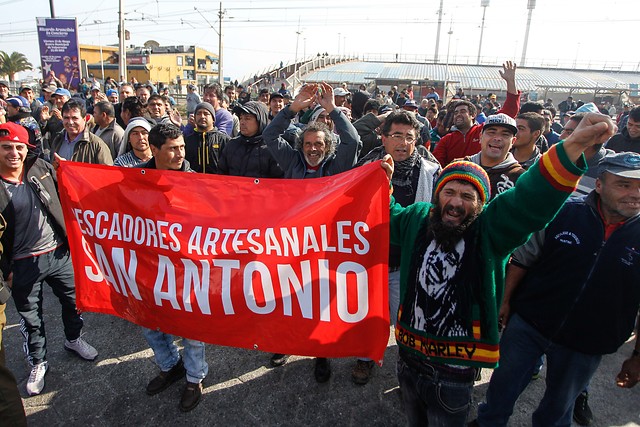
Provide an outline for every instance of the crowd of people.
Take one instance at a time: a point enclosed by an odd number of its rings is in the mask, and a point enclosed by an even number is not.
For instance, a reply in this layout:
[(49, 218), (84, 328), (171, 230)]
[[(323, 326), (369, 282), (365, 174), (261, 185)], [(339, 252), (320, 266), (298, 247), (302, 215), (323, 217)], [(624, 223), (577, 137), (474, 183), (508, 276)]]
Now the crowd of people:
[[(588, 384), (603, 355), (614, 352), (635, 333), (640, 301), (640, 258), (635, 248), (640, 227), (640, 107), (625, 106), (617, 116), (606, 105), (561, 103), (558, 112), (553, 105), (521, 100), (514, 63), (506, 62), (499, 74), (506, 84), (506, 98), (500, 104), (495, 94), (468, 97), (460, 90), (448, 103), (431, 87), (419, 103), (413, 88), (370, 93), (364, 85), (353, 91), (345, 84), (333, 87), (325, 83), (306, 83), (294, 97), (283, 83), (279, 91), (262, 90), (254, 101), (241, 87), (212, 84), (187, 87), (186, 117), (182, 117), (166, 87), (147, 84), (82, 82), (81, 96), (73, 96), (50, 76), (41, 86), (42, 99), (36, 100), (37, 87), (22, 86), (14, 96), (0, 80), (0, 173), (4, 191), (0, 191), (1, 269), (19, 314), (31, 371), (25, 388), (30, 396), (43, 392), (48, 365), (42, 310), (42, 283), (50, 284), (62, 307), (66, 349), (85, 360), (95, 360), (99, 352), (81, 336), (83, 320), (76, 310), (72, 263), (57, 189), (56, 168), (65, 160), (95, 164), (259, 178), (306, 179), (335, 175), (372, 162), (379, 162), (388, 175), (392, 192), (388, 272), (390, 316), (399, 348), (398, 379), (409, 425), (466, 425), (473, 387), (481, 368), (495, 369), (485, 399), (472, 425), (491, 426), (506, 425), (519, 395), (547, 363), (547, 388), (532, 421), (535, 426), (589, 424), (594, 417), (588, 405)], [(161, 331), (144, 329), (143, 334), (154, 353), (159, 372), (145, 388), (150, 396), (161, 392), (180, 379), (187, 379), (178, 408), (190, 412), (201, 401), (203, 380), (208, 375), (204, 343), (184, 337), (181, 356), (174, 337)], [(24, 413), (12, 374), (1, 364), (0, 382), (14, 425), (24, 424)], [(616, 379), (620, 387), (633, 387), (640, 379), (640, 339)], [(352, 377), (355, 384), (368, 384), (375, 362), (361, 357), (354, 362)], [(330, 380), (331, 360), (316, 358), (313, 377), (320, 383)], [(272, 354), (270, 364), (275, 367), (287, 363), (288, 354)], [(611, 322), (601, 322), (594, 312), (604, 313)], [(0, 326), (4, 325), (4, 303), (0, 305)]]

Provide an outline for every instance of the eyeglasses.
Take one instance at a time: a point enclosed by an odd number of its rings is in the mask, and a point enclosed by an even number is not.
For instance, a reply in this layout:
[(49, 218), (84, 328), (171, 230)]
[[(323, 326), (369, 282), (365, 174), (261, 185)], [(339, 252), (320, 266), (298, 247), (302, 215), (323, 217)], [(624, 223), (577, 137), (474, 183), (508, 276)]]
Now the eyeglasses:
[(395, 142), (401, 142), (412, 143), (416, 141), (418, 139), (414, 136), (409, 134), (408, 135), (404, 135), (400, 133), (395, 133), (387, 136), (390, 138)]

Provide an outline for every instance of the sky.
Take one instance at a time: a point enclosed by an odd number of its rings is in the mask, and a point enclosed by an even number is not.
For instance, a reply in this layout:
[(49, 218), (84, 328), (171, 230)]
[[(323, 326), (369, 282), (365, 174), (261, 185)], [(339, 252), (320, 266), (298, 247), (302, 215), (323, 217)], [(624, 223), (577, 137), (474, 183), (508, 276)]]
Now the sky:
[[(403, 61), (422, 62), (435, 56), (439, 0), (286, 0), (229, 0), (223, 2), (224, 75), (234, 80), (259, 73), (282, 62), (289, 63), (318, 53), (363, 55), (370, 59), (392, 59), (397, 53)], [(640, 22), (640, 7), (636, 0), (537, 0), (532, 11), (526, 65), (579, 68), (640, 70), (640, 57), (627, 42)], [(218, 53), (218, 19), (219, 1), (124, 0), (125, 27), (131, 34), (130, 44), (141, 45), (149, 39), (164, 45), (197, 45), (213, 52)], [(508, 59), (521, 63), (528, 13), (526, 0), (490, 0), (485, 14), (481, 63), (496, 65)], [(444, 63), (448, 55), (450, 63), (476, 63), (483, 15), (481, 0), (444, 0), (438, 57)], [(0, 50), (25, 54), (35, 68), (40, 65), (35, 17), (50, 17), (49, 0), (0, 0), (5, 23), (0, 30)], [(53, 0), (56, 17), (77, 17), (80, 44), (117, 45), (118, 0)], [(17, 78), (27, 78), (24, 72)]]

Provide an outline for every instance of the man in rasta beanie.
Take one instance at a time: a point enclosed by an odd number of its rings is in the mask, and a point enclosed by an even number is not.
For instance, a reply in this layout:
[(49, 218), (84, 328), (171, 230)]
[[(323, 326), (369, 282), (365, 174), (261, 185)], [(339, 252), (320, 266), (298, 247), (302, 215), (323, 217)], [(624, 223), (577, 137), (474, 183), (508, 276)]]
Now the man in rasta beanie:
[[(614, 132), (615, 127), (608, 116), (589, 113), (570, 137), (552, 147), (542, 158), (520, 177), (514, 188), (486, 204), (490, 197), (490, 181), (485, 171), (478, 165), (465, 161), (455, 161), (444, 168), (436, 183), (432, 203), (417, 203), (403, 207), (392, 199), (390, 209), (390, 243), (401, 246), (400, 279), (400, 306), (395, 330), (399, 351), (397, 372), (405, 409), (410, 425), (432, 424), (464, 427), (469, 410), (476, 367), (496, 368), (499, 357), (498, 310), (502, 299), (505, 269), (510, 254), (527, 240), (532, 232), (542, 229), (554, 216), (572, 192), (585, 170), (584, 150), (593, 145), (606, 141)], [(381, 162), (391, 181), (393, 172), (393, 161), (389, 155)]]
[(239, 117), (240, 125), (240, 134), (226, 143), (225, 149), (220, 154), (218, 168), (219, 174), (261, 178), (282, 178), (284, 173), (271, 154), (262, 137), (262, 132), (268, 123), (268, 110), (262, 102), (256, 101), (251, 101), (241, 105), (237, 105), (234, 109), (234, 113)]
[(193, 133), (185, 137), (185, 158), (195, 172), (214, 174), (218, 173), (218, 163), (220, 155), (226, 144), (229, 139), (227, 135), (219, 131), (215, 126), (215, 112), (214, 107), (209, 103), (203, 102), (196, 105), (194, 114), (195, 128)]

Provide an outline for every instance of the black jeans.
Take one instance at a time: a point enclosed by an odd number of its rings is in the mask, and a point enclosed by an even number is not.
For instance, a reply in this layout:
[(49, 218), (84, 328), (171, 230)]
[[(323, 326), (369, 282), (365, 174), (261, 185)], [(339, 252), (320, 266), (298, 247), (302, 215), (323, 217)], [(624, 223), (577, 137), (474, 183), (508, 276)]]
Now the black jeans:
[(73, 269), (68, 246), (64, 245), (54, 250), (38, 256), (14, 261), (13, 270), (13, 283), (12, 294), (16, 308), (21, 318), (21, 331), (25, 338), (28, 363), (34, 365), (46, 360), (46, 351), (45, 328), (42, 312), (43, 298), (43, 283), (47, 282), (62, 305), (62, 319), (64, 326), (64, 332), (67, 340), (77, 339), (80, 335), (83, 324), (83, 320), (76, 310), (76, 299)]

